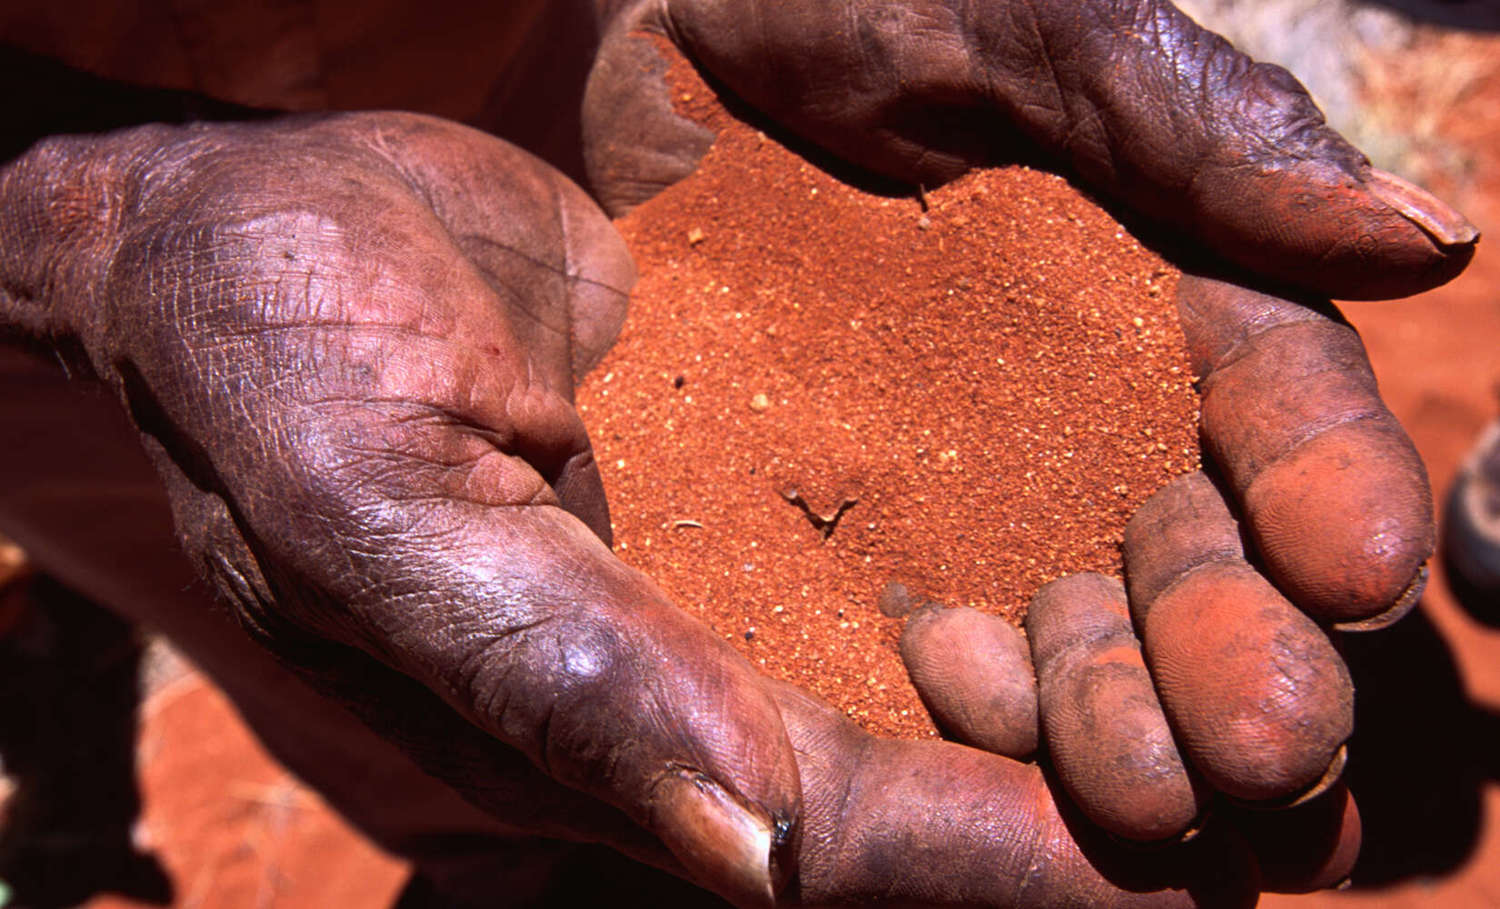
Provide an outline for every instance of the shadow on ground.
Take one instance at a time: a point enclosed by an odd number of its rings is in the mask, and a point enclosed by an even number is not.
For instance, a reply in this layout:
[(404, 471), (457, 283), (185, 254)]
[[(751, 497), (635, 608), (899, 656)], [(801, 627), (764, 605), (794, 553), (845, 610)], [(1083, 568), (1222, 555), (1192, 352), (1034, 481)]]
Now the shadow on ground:
[(1442, 876), (1465, 864), (1479, 841), (1483, 816), (1482, 789), (1500, 770), (1500, 716), (1468, 700), (1452, 652), (1430, 620), (1420, 610), (1392, 628), (1373, 634), (1344, 636), (1340, 642), (1356, 686), (1356, 726), (1346, 778), (1359, 806), (1365, 843), (1351, 880), (1355, 888), (1376, 888), (1412, 878)]
[(141, 806), (136, 780), (135, 737), (142, 646), (132, 627), (46, 578), (32, 578), (0, 590), (1, 610), (10, 620), (0, 635), (0, 759), (12, 788), (0, 826), (0, 878), (9, 894), (0, 905), (33, 909), (72, 906), (97, 893), (112, 892), (150, 903), (165, 904), (172, 899), (172, 884), (157, 859), (134, 848), (131, 832)]

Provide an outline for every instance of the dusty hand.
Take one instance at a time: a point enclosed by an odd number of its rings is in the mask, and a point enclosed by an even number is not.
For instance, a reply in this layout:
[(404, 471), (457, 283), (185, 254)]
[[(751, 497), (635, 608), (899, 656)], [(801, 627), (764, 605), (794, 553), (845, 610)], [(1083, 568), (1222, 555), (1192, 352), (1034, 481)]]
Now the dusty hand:
[[(585, 103), (587, 150), (596, 190), (609, 208), (620, 212), (691, 171), (713, 136), (674, 113), (664, 78), (663, 37), (730, 92), (779, 124), (850, 161), (891, 177), (932, 185), (974, 166), (1039, 153), (1127, 211), (1205, 246), (1212, 258), (1194, 267), (1281, 289), (1270, 297), (1213, 278), (1185, 277), (1177, 299), (1194, 366), (1202, 379), (1204, 449), (1222, 481), (1187, 480), (1165, 491), (1138, 515), (1126, 547), (1135, 629), (1144, 636), (1145, 656), (1134, 656), (1160, 740), (1125, 735), (1119, 758), (1174, 779), (1170, 807), (1154, 814), (1138, 780), (1113, 779), (1106, 794), (1074, 780), (1105, 779), (1092, 735), (1051, 737), (1049, 745), (1070, 790), (1094, 819), (1120, 835), (1150, 839), (1181, 831), (1198, 816), (1208, 787), (1189, 777), (1177, 745), (1210, 786), (1246, 802), (1285, 803), (1334, 781), (1353, 717), (1349, 678), (1320, 625), (1370, 629), (1395, 620), (1415, 603), (1432, 543), (1430, 492), (1416, 451), (1380, 401), (1359, 339), (1326, 304), (1326, 297), (1398, 297), (1451, 279), (1471, 257), (1477, 233), (1460, 215), (1426, 193), (1378, 170), (1328, 127), (1299, 84), (1282, 69), (1250, 61), (1166, 3), (952, 2), (797, 4), (649, 0), (633, 5), (608, 36)], [(1214, 621), (1187, 620), (1217, 602)], [(1129, 619), (1110, 632), (1131, 637)]]
[(1163, 0), (1112, 3), (1059, 0), (912, 0), (896, 4), (867, 0), (788, 5), (757, 0), (639, 0), (615, 20), (595, 68), (585, 105), (586, 153), (595, 190), (611, 213), (621, 212), (691, 171), (712, 137), (675, 115), (661, 79), (665, 67), (650, 35), (664, 35), (705, 72), (775, 122), (852, 162), (894, 178), (934, 185), (973, 167), (1038, 153), (1131, 212), (1178, 231), (1259, 278), (1341, 298), (1397, 298), (1448, 280), (1471, 259), (1476, 232), (1458, 213), (1416, 187), (1371, 167), (1363, 155), (1330, 129), (1299, 83), (1281, 67), (1254, 63)]
[(887, 899), (1005, 906), (1189, 901), (1187, 868), (1231, 896), (1246, 894), (1248, 869), (1212, 842), (1141, 865), (1072, 832), (1077, 822), (1056, 807), (1038, 769), (958, 746), (876, 741), (806, 694), (763, 678), (711, 632), (675, 610), (651, 582), (617, 562), (606, 545), (609, 522), (587, 439), (571, 403), (573, 380), (606, 348), (621, 320), (632, 267), (614, 230), (583, 194), (544, 165), (494, 139), (452, 124), (409, 115), (365, 114), (242, 125), (144, 128), (101, 138), (47, 140), (0, 173), (0, 319), (90, 371), (121, 400), (167, 486), (183, 547), (249, 631), (276, 655), (517, 834), (602, 842), (745, 903)]
[[(1125, 557), (1129, 594), (1082, 576), (1044, 587), (1027, 618), (1040, 689), (1042, 722), (1059, 779), (1087, 816), (1118, 835), (1144, 840), (1173, 835), (1197, 822), (1213, 789), (1241, 802), (1270, 807), (1312, 798), (1336, 783), (1353, 726), (1353, 689), (1326, 630), (1375, 630), (1399, 619), (1417, 603), (1433, 541), (1430, 493), (1418, 454), (1379, 397), (1358, 336), (1330, 309), (1325, 312), (1208, 279), (1184, 278), (1179, 296), (1183, 323), (1202, 383), (1204, 447), (1221, 474), (1217, 482), (1199, 473), (1180, 478), (1149, 499), (1125, 529)], [(1313, 878), (1283, 878), (1278, 885), (1293, 888), (1336, 881), (1354, 857), (1359, 830), (1334, 817), (1322, 842), (1303, 841), (1310, 854), (1325, 853), (1328, 867), (1304, 868)], [(976, 659), (965, 673), (948, 657), (948, 674), (925, 683), (925, 697), (954, 699), (1000, 667)], [(1347, 796), (1337, 791), (1318, 810), (1340, 816)], [(978, 718), (955, 726), (973, 741), (984, 735)], [(914, 642), (915, 662), (938, 665), (937, 649), (929, 659)]]

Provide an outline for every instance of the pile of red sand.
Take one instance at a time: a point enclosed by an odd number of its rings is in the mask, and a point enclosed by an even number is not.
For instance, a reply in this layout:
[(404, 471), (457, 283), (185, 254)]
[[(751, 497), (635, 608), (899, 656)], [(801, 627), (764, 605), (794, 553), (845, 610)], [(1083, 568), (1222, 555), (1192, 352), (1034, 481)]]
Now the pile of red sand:
[(642, 274), (619, 342), (578, 391), (579, 407), (592, 435), (611, 502), (617, 551), (771, 674), (822, 694), (872, 731), (909, 738), (936, 734), (895, 652), (901, 620), (882, 614), (878, 602), (889, 581), (947, 605), (968, 605), (1018, 621), (1037, 586), (1079, 569), (1120, 575), (1119, 542), (1128, 515), (1166, 480), (1197, 467), (1196, 396), (1172, 302), (1177, 274), (1060, 177), (1019, 167), (977, 172), (916, 200), (872, 195), (846, 185), (747, 125), (729, 121), (697, 172), (618, 222)]

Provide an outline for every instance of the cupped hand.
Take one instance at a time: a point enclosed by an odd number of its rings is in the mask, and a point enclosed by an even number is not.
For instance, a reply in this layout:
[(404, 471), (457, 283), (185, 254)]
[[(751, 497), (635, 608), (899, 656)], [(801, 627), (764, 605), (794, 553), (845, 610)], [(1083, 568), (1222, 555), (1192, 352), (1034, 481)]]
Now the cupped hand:
[(1453, 278), (1471, 258), (1477, 232), (1462, 216), (1426, 192), (1378, 169), (1329, 127), (1300, 84), (1281, 67), (1254, 62), (1163, 0), (1116, 2), (1057, 0), (918, 0), (788, 4), (765, 0), (638, 0), (616, 17), (597, 61), (584, 103), (585, 152), (596, 193), (615, 215), (690, 172), (712, 138), (674, 114), (656, 41), (665, 36), (701, 70), (774, 122), (855, 164), (900, 180), (935, 185), (972, 168), (1037, 153), (1132, 213), (1191, 237), (1227, 261), (1264, 280), (1345, 299), (1405, 296)]
[(165, 483), (183, 548), (247, 630), (275, 655), (517, 834), (600, 842), (684, 876), (740, 904), (876, 901), (1008, 906), (1165, 904), (1245, 899), (1254, 874), (1232, 842), (1211, 840), (1142, 864), (1093, 837), (1056, 804), (1039, 770), (961, 746), (877, 741), (810, 696), (769, 680), (610, 553), (608, 515), (587, 437), (572, 404), (573, 382), (613, 340), (633, 275), (626, 251), (601, 212), (575, 187), (534, 158), (473, 130), (410, 114), (363, 114), (234, 125), (148, 127), (102, 137), (49, 139), (0, 172), (0, 321), (52, 348), (117, 395)]
[[(1047, 744), (1063, 782), (1091, 819), (1122, 836), (1151, 840), (1193, 825), (1210, 788), (1247, 803), (1284, 805), (1326, 790), (1337, 781), (1353, 719), (1350, 680), (1324, 629), (1372, 629), (1394, 621), (1416, 604), (1433, 540), (1430, 490), (1415, 449), (1381, 401), (1361, 343), (1326, 299), (1400, 297), (1450, 280), (1471, 258), (1478, 233), (1461, 215), (1418, 187), (1377, 169), (1328, 126), (1300, 84), (1282, 68), (1253, 62), (1165, 2), (946, 2), (783, 4), (742, 0), (640, 0), (620, 15), (606, 39), (585, 100), (585, 150), (596, 192), (609, 210), (621, 213), (693, 170), (713, 135), (674, 110), (663, 47), (668, 41), (716, 84), (770, 120), (848, 161), (889, 177), (930, 186), (977, 166), (1041, 156), (1129, 215), (1201, 248), (1177, 293), (1182, 324), (1202, 394), (1205, 463), (1215, 478), (1189, 477), (1161, 492), (1133, 521), (1125, 543), (1130, 602), (1079, 587), (1046, 598), (1084, 601), (1057, 630), (1090, 626), (1119, 643), (1141, 697), (1154, 714), (1150, 736), (1109, 722), (1061, 737), (1046, 723), (1047, 671), (1040, 665)], [(917, 679), (929, 702), (977, 703), (974, 678), (950, 673), (940, 682)], [(1096, 747), (1101, 731), (1120, 737), (1117, 759), (1137, 772), (1110, 776)], [(1009, 720), (981, 730), (961, 721), (957, 730), (977, 742), (1005, 740)], [(1161, 813), (1138, 783), (1152, 775), (1171, 781)], [(951, 662), (953, 635), (933, 634), (931, 663)], [(1059, 700), (1078, 708), (1078, 691)]]

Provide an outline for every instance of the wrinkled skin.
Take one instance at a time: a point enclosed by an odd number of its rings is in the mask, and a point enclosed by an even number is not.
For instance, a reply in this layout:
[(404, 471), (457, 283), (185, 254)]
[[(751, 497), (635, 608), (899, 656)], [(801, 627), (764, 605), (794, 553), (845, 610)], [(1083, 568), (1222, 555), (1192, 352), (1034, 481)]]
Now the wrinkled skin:
[(1299, 83), (1281, 67), (1254, 63), (1166, 2), (924, 0), (894, 5), (871, 0), (795, 5), (714, 0), (647, 0), (615, 23), (587, 98), (585, 126), (591, 176), (607, 208), (618, 213), (689, 171), (702, 147), (672, 118), (663, 94), (638, 90), (653, 69), (648, 32), (666, 33), (690, 59), (776, 122), (848, 160), (882, 174), (930, 185), (1030, 148), (1040, 148), (1050, 164), (1069, 168), (1092, 189), (1147, 218), (1186, 232), (1224, 259), (1267, 280), (1347, 299), (1405, 296), (1452, 278), (1471, 258), (1476, 231), (1461, 215), (1417, 188), (1372, 168), (1364, 156), (1330, 129)]
[[(126, 132), (39, 145), (0, 177), (0, 320), (96, 379), (124, 408), (165, 488), (182, 550), (260, 645), (494, 820), (486, 833), (605, 843), (743, 903), (873, 900), (1000, 905), (1120, 905), (1244, 897), (1254, 876), (1229, 859), (1170, 853), (1156, 862), (1127, 861), (1091, 839), (1034, 768), (956, 746), (875, 741), (808, 696), (766, 679), (609, 552), (607, 511), (571, 387), (615, 337), (632, 273), (622, 245), (589, 199), (542, 163), (480, 133), (412, 115), (373, 114)], [(1473, 236), (1440, 202), (1369, 176), (1357, 154), (1312, 122), (1311, 105), (1273, 70), (1253, 69), (1165, 6), (1129, 3), (1087, 19), (1072, 6), (973, 4), (965, 21), (944, 5), (648, 4), (621, 16), (591, 86), (585, 132), (599, 196), (617, 208), (691, 169), (706, 137), (673, 115), (635, 30), (659, 27), (713, 74), (773, 118), (865, 166), (929, 183), (992, 157), (1009, 129), (1053, 150), (1104, 193), (1201, 236), (1273, 278), (1352, 295), (1407, 291), (1451, 276), (1466, 260)], [(4, 525), (52, 570), (88, 575), (55, 526), (7, 501)], [(1195, 80), (1225, 71), (1247, 94), (1200, 93)], [(1288, 221), (1288, 198), (1327, 200), (1317, 217)], [(1248, 97), (1246, 120), (1198, 108)], [(1211, 165), (1274, 149), (1260, 170)], [(1037, 71), (1051, 72), (1047, 100), (1029, 96)], [(1117, 12), (1146, 30), (1100, 29)], [(1220, 883), (1229, 894), (1190, 886), (1193, 871)], [(172, 618), (207, 639), (221, 628)], [(1250, 171), (1251, 187), (1221, 186)]]
[[(607, 224), (580, 193), (532, 158), (465, 128), (409, 115), (354, 115), (284, 124), (136, 130), (87, 145), (56, 139), (8, 174), (19, 223), (78, 216), (46, 271), (80, 289), (69, 295), (22, 279), (8, 305), (18, 322), (87, 353), (87, 365), (123, 404), (164, 482), (187, 557), (264, 646), (403, 747), (425, 769), (520, 832), (605, 842), (684, 874), (743, 904), (769, 901), (772, 888), (813, 903), (876, 891), (1007, 905), (1058, 899), (1125, 906), (1138, 898), (1109, 884), (1079, 850), (1036, 769), (958, 747), (876, 742), (825, 706), (760, 676), (711, 632), (674, 610), (652, 583), (616, 562), (587, 520), (606, 533), (584, 432), (569, 404), (573, 374), (597, 356), (586, 321), (617, 322), (630, 264)], [(888, 831), (905, 825), (936, 868), (969, 868), (955, 876), (902, 875)], [(110, 186), (109, 209), (65, 204), (56, 194), (32, 208), (38, 184), (60, 194)], [(1030, 867), (1034, 848), (1050, 855), (1042, 870)]]
[[(1123, 586), (1115, 579), (1083, 572), (1045, 584), (1033, 599), (1026, 616), (1026, 631), (1036, 656), (1038, 697), (1055, 770), (1069, 795), (1087, 816), (1106, 830), (1131, 840), (1160, 841), (1184, 835), (1200, 822), (1208, 791), (1187, 769), (1133, 631)], [(1169, 698), (1178, 689), (1164, 685), (1160, 697)]]

